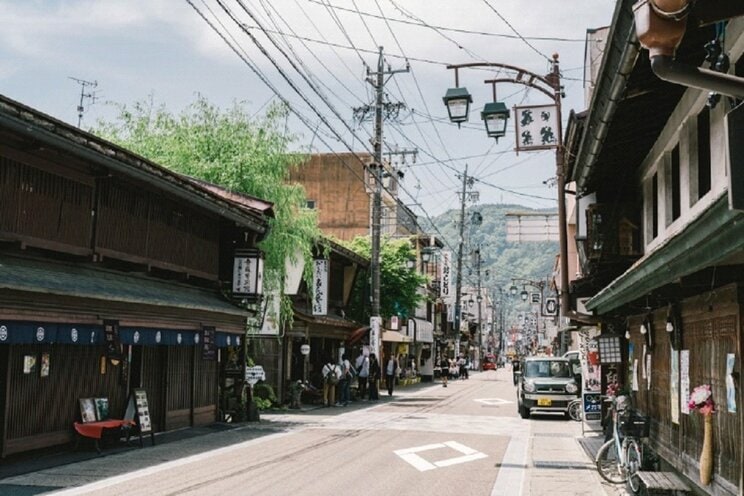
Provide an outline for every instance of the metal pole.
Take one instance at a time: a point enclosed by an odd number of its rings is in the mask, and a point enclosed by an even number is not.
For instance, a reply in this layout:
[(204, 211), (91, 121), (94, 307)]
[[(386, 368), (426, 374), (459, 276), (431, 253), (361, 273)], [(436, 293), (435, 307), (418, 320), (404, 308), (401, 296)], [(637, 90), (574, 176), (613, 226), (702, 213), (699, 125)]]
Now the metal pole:
[(566, 216), (564, 154), (562, 136), (561, 93), (560, 76), (558, 54), (554, 54), (552, 76), (551, 80), (555, 93), (554, 97), (558, 114), (557, 125), (557, 137), (558, 145), (556, 149), (556, 168), (558, 200), (560, 259), (560, 314), (564, 316), (571, 314), (569, 287), (568, 260), (568, 246)]
[(457, 271), (456, 276), (456, 285), (455, 306), (453, 318), (453, 324), (455, 336), (455, 354), (459, 357), (460, 335), (461, 305), (461, 293), (462, 265), (464, 238), (465, 206), (465, 200), (467, 181), (467, 171), (468, 167), (466, 163), (463, 178), (460, 220), (458, 246)]
[[(383, 79), (383, 47), (379, 47), (379, 54), (375, 86), (376, 94), (375, 117), (374, 160), (372, 171), (375, 180), (372, 211), (371, 256), (370, 264), (371, 268), (371, 321), (370, 325), (373, 329), (381, 323), (380, 308), (380, 248), (381, 226), (381, 205), (383, 160), (382, 155), (382, 113), (384, 80)], [(382, 357), (379, 349), (380, 341), (370, 343), (374, 352), (382, 364)], [(375, 338), (379, 338), (376, 329), (373, 333)]]
[(480, 248), (476, 251), (477, 257), (477, 278), (478, 286), (477, 290), (478, 316), (478, 358), (480, 362), (482, 354), (483, 345), (482, 338), (482, 318), (481, 309), (483, 300), (481, 292), (481, 257)]

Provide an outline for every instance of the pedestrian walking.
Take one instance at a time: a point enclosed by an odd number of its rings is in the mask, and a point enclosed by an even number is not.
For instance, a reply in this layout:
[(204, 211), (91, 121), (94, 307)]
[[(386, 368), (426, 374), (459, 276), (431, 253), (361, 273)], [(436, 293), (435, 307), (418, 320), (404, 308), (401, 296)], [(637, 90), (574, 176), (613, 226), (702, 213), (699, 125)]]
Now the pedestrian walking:
[(369, 357), (369, 398), (371, 401), (375, 401), (379, 399), (378, 385), (381, 378), (381, 372), (380, 365), (374, 353), (371, 353)]
[(326, 362), (322, 369), (323, 383), (323, 396), (324, 406), (329, 407), (335, 405), (335, 390), (341, 376), (341, 370), (339, 366), (333, 362), (330, 356), (326, 357)]
[(460, 355), (460, 356), (456, 362), (459, 370), (459, 376), (461, 380), (469, 379), (468, 378), (468, 373), (467, 360), (464, 355)]
[(339, 385), (340, 395), (338, 406), (347, 406), (350, 401), (350, 386), (353, 379), (351, 364), (346, 353), (343, 352), (340, 365), (341, 371), (341, 377)]
[(370, 362), (369, 357), (365, 356), (363, 351), (361, 349), (359, 355), (356, 360), (356, 369), (358, 372), (358, 394), (360, 399), (365, 400), (367, 392), (367, 386), (369, 378), (369, 368)]
[(441, 355), (439, 364), (440, 368), (440, 379), (441, 377), (443, 387), (447, 387), (449, 375), (449, 361), (445, 355)]
[(391, 397), (393, 393), (396, 375), (399, 365), (398, 361), (395, 356), (391, 354), (386, 361), (385, 369), (386, 377), (386, 381), (388, 393)]

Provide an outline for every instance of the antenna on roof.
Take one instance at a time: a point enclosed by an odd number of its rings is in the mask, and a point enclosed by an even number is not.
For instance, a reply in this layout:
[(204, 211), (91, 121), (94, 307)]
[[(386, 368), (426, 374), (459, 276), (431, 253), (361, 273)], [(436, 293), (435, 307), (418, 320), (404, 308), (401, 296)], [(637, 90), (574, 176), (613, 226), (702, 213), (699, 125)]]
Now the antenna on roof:
[(77, 107), (78, 117), (78, 122), (77, 127), (80, 128), (83, 115), (85, 109), (83, 105), (85, 101), (89, 101), (91, 106), (96, 100), (96, 94), (92, 91), (86, 91), (87, 88), (93, 88), (97, 87), (97, 81), (88, 81), (72, 77), (67, 77), (81, 85), (81, 88), (79, 104)]

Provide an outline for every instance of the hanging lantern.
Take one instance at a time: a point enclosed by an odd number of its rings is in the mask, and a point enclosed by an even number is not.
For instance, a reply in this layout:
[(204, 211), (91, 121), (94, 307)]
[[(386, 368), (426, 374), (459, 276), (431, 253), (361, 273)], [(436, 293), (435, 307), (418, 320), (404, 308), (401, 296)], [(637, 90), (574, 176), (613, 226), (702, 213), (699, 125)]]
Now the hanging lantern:
[(481, 117), (484, 122), (488, 136), (498, 139), (500, 137), (505, 136), (506, 132), (507, 123), (510, 113), (506, 106), (503, 102), (490, 102), (485, 105), (481, 113)]
[(251, 302), (257, 302), (263, 291), (263, 269), (264, 261), (262, 252), (256, 249), (235, 249), (233, 269), (233, 283), (232, 288), (233, 296), (242, 298)]
[(448, 89), (443, 99), (448, 111), (450, 121), (459, 124), (468, 120), (469, 109), (469, 105), (472, 101), (472, 97), (466, 89), (461, 87)]

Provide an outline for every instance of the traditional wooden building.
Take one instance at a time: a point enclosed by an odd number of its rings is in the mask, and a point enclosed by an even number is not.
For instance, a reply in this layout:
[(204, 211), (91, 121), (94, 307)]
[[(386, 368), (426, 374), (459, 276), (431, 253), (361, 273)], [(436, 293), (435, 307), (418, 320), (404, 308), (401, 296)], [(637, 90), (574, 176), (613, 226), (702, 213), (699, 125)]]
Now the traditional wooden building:
[(236, 249), (252, 248), (266, 231), (272, 205), (257, 199), (250, 206), (229, 200), (201, 185), (110, 143), (0, 95), (0, 452), (1, 456), (71, 441), (74, 421), (80, 418), (79, 398), (108, 397), (111, 416), (122, 416), (131, 387), (143, 387), (148, 394), (153, 427), (158, 431), (213, 422), (218, 418), (218, 395), (221, 347), (241, 346), (249, 312), (229, 299)]
[[(744, 221), (742, 192), (744, 161), (741, 144), (744, 133), (741, 100), (744, 96), (744, 19), (741, 5), (735, 2), (688, 2), (681, 20), (659, 20), (648, 2), (618, 1), (588, 112), (569, 123), (568, 163), (571, 180), (575, 181), (580, 229), (577, 238), (581, 277), (572, 283), (572, 295), (588, 297), (576, 304), (600, 318), (599, 354), (605, 391), (608, 371), (616, 372), (638, 409), (652, 418), (649, 446), (664, 459), (664, 465), (684, 475), (702, 494), (742, 495), (744, 430), (740, 380), (743, 336), (742, 323), (744, 272)], [(713, 414), (712, 481), (699, 477), (704, 440), (704, 417), (686, 404), (693, 387), (710, 384), (717, 411)], [(681, 44), (642, 50), (636, 30), (664, 25), (667, 29), (651, 39), (664, 40), (670, 32), (678, 33)], [(723, 75), (699, 70), (710, 66), (732, 75), (722, 87)], [(612, 353), (611, 343), (619, 343), (618, 354)], [(716, 90), (727, 94), (710, 97)]]

